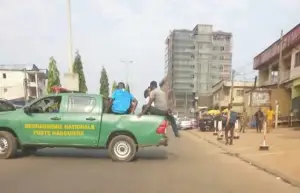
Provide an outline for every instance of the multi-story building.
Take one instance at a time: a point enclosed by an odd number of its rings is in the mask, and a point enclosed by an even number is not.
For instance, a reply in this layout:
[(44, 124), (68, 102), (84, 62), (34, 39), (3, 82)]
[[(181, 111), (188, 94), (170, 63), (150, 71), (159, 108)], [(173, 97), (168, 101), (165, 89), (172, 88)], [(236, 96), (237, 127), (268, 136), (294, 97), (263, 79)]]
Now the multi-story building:
[(30, 98), (36, 98), (46, 93), (46, 72), (41, 70), (35, 65), (0, 65), (0, 98), (4, 98), (12, 101), (16, 101), (20, 103), (24, 102), (25, 96), (27, 101)]
[(165, 61), (165, 74), (168, 75), (168, 79), (170, 87), (174, 110), (181, 114), (189, 114), (191, 108), (194, 107), (194, 102), (195, 97), (198, 97), (198, 106), (211, 106), (212, 102), (211, 98), (213, 85), (222, 79), (226, 80), (230, 79), (232, 55), (231, 50), (232, 34), (230, 33), (219, 31), (213, 31), (213, 25), (203, 25), (197, 24), (193, 30), (175, 30), (171, 31), (165, 42), (167, 46), (166, 48)]
[(232, 105), (233, 109), (238, 112), (242, 112), (244, 107), (246, 106), (246, 101), (244, 96), (245, 92), (252, 88), (255, 84), (253, 82), (245, 81), (234, 81), (233, 84), (233, 93), (231, 87), (233, 82), (229, 81), (225, 81), (221, 80), (212, 87), (213, 97), (213, 103), (214, 107), (223, 108), (227, 108), (229, 103), (230, 103), (231, 98), (231, 94), (233, 94), (233, 98)]
[[(259, 71), (258, 76), (258, 86), (266, 88), (271, 91), (275, 89), (279, 91), (275, 93), (282, 92), (282, 94), (271, 95), (271, 98), (275, 99), (279, 107), (282, 114), (288, 116), (291, 110), (296, 110), (294, 111), (300, 112), (300, 23), (288, 32), (282, 36), (282, 41), (279, 39), (254, 58), (253, 68)], [(286, 96), (291, 96), (287, 100)], [(275, 106), (275, 104), (268, 104), (270, 105)], [(282, 56), (280, 62), (280, 55)]]

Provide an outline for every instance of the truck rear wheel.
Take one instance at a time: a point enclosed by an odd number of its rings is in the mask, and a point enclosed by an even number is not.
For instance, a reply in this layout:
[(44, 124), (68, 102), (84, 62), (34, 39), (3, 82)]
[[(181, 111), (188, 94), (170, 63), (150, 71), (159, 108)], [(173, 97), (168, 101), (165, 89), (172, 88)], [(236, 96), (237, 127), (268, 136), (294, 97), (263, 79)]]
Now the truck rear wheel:
[(135, 141), (130, 137), (125, 135), (116, 135), (110, 142), (108, 148), (109, 154), (112, 160), (115, 161), (125, 162), (129, 162), (133, 160), (135, 156), (137, 148), (136, 147)]
[(7, 159), (14, 158), (16, 156), (17, 152), (17, 146), (18, 146), (16, 138), (10, 132), (4, 131), (0, 131), (0, 159)]

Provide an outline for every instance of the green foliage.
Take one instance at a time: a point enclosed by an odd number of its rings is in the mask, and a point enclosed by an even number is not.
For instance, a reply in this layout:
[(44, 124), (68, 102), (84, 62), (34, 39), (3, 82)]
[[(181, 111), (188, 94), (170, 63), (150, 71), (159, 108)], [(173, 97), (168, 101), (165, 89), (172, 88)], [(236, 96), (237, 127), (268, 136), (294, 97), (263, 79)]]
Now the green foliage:
[(130, 88), (129, 84), (126, 84), (125, 90), (126, 89), (130, 94)]
[(117, 82), (115, 81), (113, 81), (111, 92), (112, 94), (114, 92), (117, 87)]
[(100, 83), (100, 94), (106, 97), (110, 96), (109, 95), (109, 83), (107, 73), (104, 67), (103, 67), (101, 72)]
[(86, 93), (88, 89), (87, 89), (85, 77), (83, 69), (83, 65), (82, 62), (81, 57), (78, 51), (76, 53), (75, 59), (73, 65), (73, 73), (74, 73), (78, 74), (79, 78), (79, 92), (81, 92)]
[(50, 59), (48, 67), (48, 79), (47, 88), (47, 92), (50, 93), (52, 92), (51, 87), (54, 86), (58, 86), (62, 85), (60, 83), (60, 74), (56, 64), (56, 59), (55, 61), (54, 57), (50, 57)]

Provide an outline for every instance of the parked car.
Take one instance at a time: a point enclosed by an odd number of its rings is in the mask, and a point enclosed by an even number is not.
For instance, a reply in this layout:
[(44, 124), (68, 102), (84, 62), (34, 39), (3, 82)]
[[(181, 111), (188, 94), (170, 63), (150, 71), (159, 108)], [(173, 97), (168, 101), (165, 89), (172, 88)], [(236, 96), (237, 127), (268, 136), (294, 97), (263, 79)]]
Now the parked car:
[[(0, 143), (5, 144), (0, 150), (0, 159), (5, 159), (14, 158), (19, 149), (26, 154), (33, 154), (40, 149), (50, 147), (57, 148), (62, 147), (90, 149), (108, 149), (108, 153), (112, 160), (126, 162), (133, 160), (140, 148), (152, 146), (168, 146), (167, 131), (167, 122), (163, 116), (145, 115), (139, 118), (135, 115), (118, 115), (106, 113), (104, 104), (107, 99), (100, 95), (69, 93), (60, 93), (58, 94), (51, 94), (34, 100), (21, 109), (12, 111), (2, 112), (0, 118)], [(12, 110), (15, 107), (11, 106)]]
[(214, 127), (214, 122), (213, 117), (214, 116), (210, 115), (206, 114), (208, 115), (203, 115), (202, 118), (199, 119), (199, 127), (201, 131), (213, 131)]
[(191, 119), (190, 119), (186, 117), (185, 118), (181, 118), (179, 119), (180, 123), (180, 124), (179, 128), (183, 130), (190, 129), (192, 128), (192, 124)]
[(196, 118), (191, 118), (192, 129), (193, 128), (197, 128), (198, 126), (198, 122)]
[(15, 111), (17, 108), (17, 106), (5, 99), (0, 99), (0, 112), (11, 111)]

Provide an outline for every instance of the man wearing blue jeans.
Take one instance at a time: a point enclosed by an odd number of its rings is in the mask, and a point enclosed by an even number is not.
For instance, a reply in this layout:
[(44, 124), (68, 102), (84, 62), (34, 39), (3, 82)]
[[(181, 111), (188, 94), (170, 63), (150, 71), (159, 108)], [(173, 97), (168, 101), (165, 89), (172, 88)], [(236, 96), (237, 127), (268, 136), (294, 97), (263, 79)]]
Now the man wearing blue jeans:
[[(166, 96), (164, 91), (157, 87), (157, 83), (156, 81), (152, 81), (150, 84), (150, 90), (151, 90), (150, 94), (150, 98), (148, 104), (144, 105), (143, 108), (142, 112), (138, 115), (139, 117), (147, 113), (154, 114), (152, 115), (166, 116), (166, 117), (170, 122), (175, 136), (178, 137), (179, 137), (179, 133), (177, 125), (175, 119), (171, 113), (167, 106)], [(152, 103), (154, 103), (154, 106), (152, 106)]]

